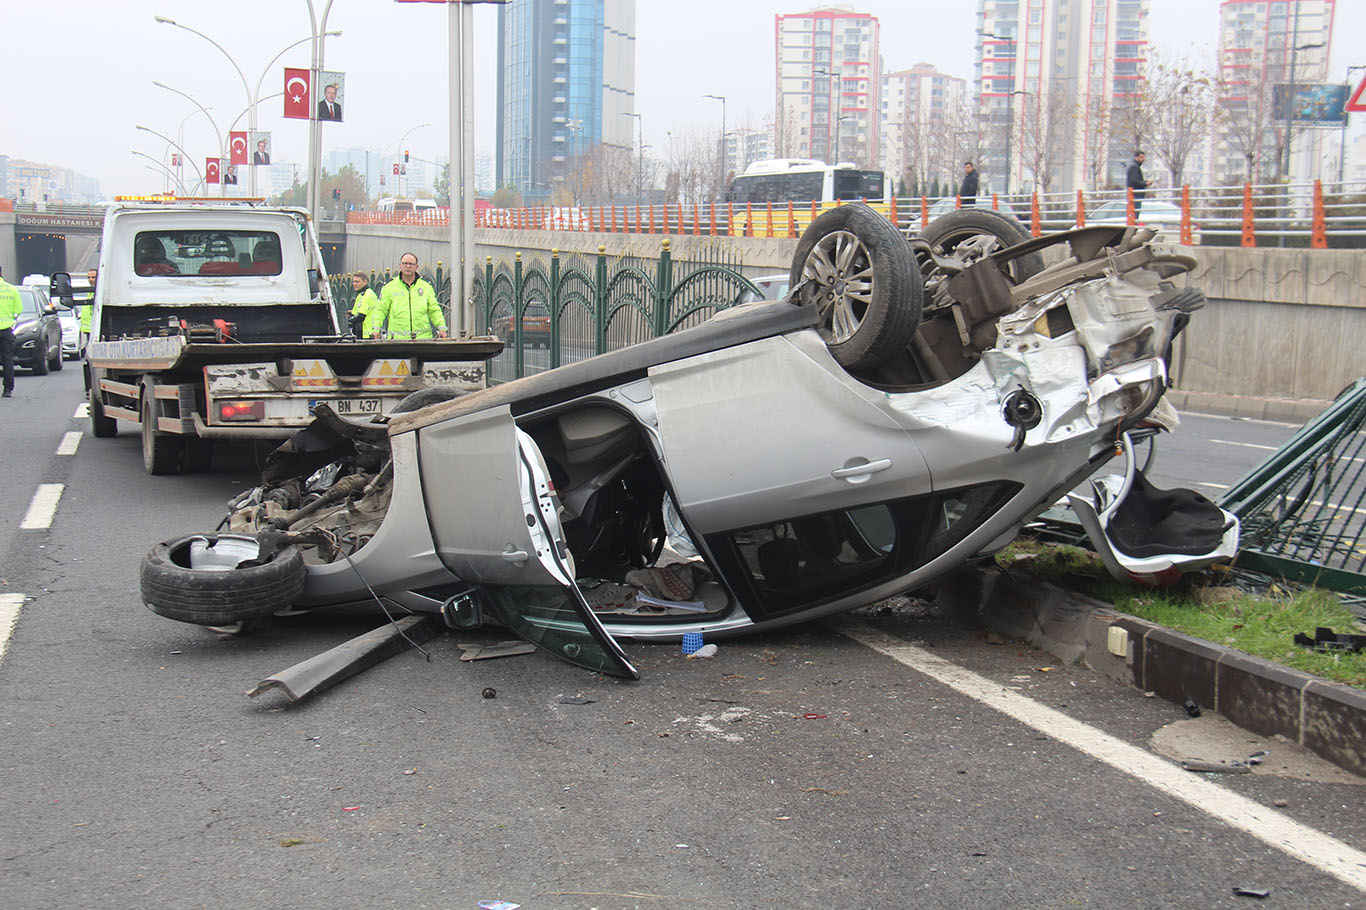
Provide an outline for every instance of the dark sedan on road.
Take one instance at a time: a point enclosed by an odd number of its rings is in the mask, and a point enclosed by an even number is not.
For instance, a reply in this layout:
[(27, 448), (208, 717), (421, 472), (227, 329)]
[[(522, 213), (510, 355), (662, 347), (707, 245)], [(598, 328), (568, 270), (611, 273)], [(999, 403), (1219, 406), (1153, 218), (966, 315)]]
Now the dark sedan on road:
[(58, 307), (50, 303), (46, 293), (41, 288), (22, 286), (18, 289), (23, 307), (13, 327), (15, 339), (16, 365), (27, 367), (37, 375), (45, 375), (51, 370), (61, 370), (63, 365), (62, 344), (62, 331)]

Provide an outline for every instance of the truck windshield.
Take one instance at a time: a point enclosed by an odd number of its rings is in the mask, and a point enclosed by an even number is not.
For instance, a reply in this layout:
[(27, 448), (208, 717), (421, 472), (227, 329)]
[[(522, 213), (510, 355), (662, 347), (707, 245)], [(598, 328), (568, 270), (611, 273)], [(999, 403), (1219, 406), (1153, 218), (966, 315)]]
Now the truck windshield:
[(134, 272), (142, 277), (200, 275), (209, 276), (263, 276), (278, 275), (282, 272), (280, 235), (270, 230), (216, 230), (212, 231), (149, 231), (137, 233), (134, 244)]

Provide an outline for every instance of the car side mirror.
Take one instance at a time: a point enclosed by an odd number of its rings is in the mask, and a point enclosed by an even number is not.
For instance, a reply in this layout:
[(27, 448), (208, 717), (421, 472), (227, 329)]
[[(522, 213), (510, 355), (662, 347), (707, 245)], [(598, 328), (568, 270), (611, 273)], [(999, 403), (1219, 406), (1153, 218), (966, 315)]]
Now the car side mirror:
[(309, 288), (310, 298), (315, 298), (319, 296), (321, 284), (321, 275), (319, 270), (311, 267), (308, 271)]
[(55, 272), (50, 279), (50, 296), (54, 298), (65, 299), (69, 299), (73, 296), (71, 286), (70, 274), (63, 272)]

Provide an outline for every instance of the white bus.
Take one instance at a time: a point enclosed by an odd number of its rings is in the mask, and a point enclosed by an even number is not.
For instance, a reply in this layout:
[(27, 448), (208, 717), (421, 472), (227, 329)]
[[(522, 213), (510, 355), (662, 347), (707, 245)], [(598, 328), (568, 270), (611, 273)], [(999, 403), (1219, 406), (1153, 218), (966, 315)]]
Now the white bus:
[(728, 200), (738, 205), (751, 203), (756, 206), (769, 203), (808, 202), (830, 203), (835, 201), (880, 200), (884, 198), (884, 172), (876, 170), (862, 170), (849, 163), (830, 165), (811, 159), (766, 159), (753, 162), (744, 172), (733, 180), (728, 193)]

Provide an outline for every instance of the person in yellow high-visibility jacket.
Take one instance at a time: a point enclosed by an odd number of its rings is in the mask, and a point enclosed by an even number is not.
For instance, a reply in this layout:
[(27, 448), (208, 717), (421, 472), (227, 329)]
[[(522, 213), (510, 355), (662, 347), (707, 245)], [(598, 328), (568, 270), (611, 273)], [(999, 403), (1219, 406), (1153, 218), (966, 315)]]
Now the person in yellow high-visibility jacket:
[(80, 356), (84, 357), (86, 348), (91, 332), (97, 275), (97, 270), (92, 268), (87, 274), (90, 290), (89, 300), (80, 308), (79, 319), (79, 341), (78, 348)]
[(367, 317), (367, 327), (371, 332), (371, 337), (380, 337), (382, 328), (386, 328), (390, 338), (418, 338), (447, 337), (446, 323), (435, 290), (429, 282), (417, 276), (418, 259), (414, 253), (406, 252), (400, 257), (399, 276), (386, 283), (380, 294), (378, 304)]
[(15, 341), (13, 327), (18, 317), (23, 311), (23, 302), (17, 289), (5, 281), (0, 274), (0, 360), (3, 364), (3, 397), (7, 398), (12, 397), (15, 383)]
[(378, 298), (373, 289), (369, 287), (367, 274), (358, 270), (352, 277), (352, 284), (355, 295), (348, 319), (353, 334), (359, 337), (369, 337), (380, 328), (372, 323), (371, 314), (378, 306)]

